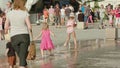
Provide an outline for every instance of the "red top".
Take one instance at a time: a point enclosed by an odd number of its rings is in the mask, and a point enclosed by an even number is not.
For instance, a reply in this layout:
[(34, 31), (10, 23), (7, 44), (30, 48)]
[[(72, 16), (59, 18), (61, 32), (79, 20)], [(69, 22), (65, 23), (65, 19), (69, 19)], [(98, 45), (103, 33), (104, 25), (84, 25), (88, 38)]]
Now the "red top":
[(120, 17), (120, 12), (117, 8), (117, 10), (115, 10), (115, 15), (116, 17)]

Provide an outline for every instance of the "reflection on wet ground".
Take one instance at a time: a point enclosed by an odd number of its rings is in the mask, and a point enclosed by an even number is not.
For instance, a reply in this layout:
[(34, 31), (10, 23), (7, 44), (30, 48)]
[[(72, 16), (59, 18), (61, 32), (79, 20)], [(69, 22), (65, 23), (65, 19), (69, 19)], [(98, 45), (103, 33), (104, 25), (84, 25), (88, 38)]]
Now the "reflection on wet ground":
[[(28, 61), (28, 68), (120, 68), (120, 64), (119, 66), (120, 60), (120, 44), (119, 40), (118, 42), (111, 40), (104, 41), (102, 40), (88, 40), (84, 41), (78, 41), (78, 45), (79, 44), (77, 49), (72, 48), (74, 47), (72, 41), (71, 44), (66, 47), (61, 46), (63, 45), (56, 47), (56, 48), (54, 52), (54, 56), (48, 56), (48, 53), (46, 52), (45, 58), (41, 58), (41, 56), (39, 50), (37, 52), (37, 58), (33, 61)], [(8, 66), (6, 58), (4, 56), (0, 56), (0, 68), (8, 68)], [(18, 63), (17, 64), (18, 66)]]

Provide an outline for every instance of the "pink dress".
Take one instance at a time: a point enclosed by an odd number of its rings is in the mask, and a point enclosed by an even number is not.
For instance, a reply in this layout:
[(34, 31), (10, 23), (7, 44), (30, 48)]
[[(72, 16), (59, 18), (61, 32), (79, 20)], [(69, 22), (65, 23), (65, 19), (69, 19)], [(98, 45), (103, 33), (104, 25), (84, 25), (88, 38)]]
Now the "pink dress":
[(71, 33), (75, 30), (74, 29), (73, 25), (76, 24), (75, 20), (68, 20), (67, 25), (65, 26), (70, 26), (72, 27), (67, 27), (67, 33)]
[(50, 37), (50, 30), (42, 30), (42, 36), (41, 40), (40, 49), (45, 50), (54, 49), (54, 46)]

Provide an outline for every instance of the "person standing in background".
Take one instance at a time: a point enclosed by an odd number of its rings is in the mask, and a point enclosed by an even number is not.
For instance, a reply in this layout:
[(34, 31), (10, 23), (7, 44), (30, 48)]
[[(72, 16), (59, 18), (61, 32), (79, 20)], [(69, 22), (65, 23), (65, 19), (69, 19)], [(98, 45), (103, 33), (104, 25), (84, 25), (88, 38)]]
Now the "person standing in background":
[(102, 4), (99, 10), (100, 14), (100, 22), (99, 26), (100, 30), (102, 28), (104, 28), (103, 21), (103, 20), (105, 16), (105, 9), (103, 5)]
[(2, 21), (2, 33), (1, 34), (2, 40), (5, 40), (4, 31), (4, 26), (6, 18), (5, 13), (3, 12), (1, 13)]
[(90, 14), (91, 8), (90, 10), (90, 5), (88, 5), (85, 9), (84, 17), (85, 23), (85, 29), (88, 29), (88, 21)]
[(60, 27), (60, 11), (59, 4), (56, 4), (55, 9), (55, 25), (56, 27)]
[(6, 5), (8, 7), (5, 9), (5, 13), (7, 13), (12, 10), (12, 2), (8, 1)]
[(45, 20), (43, 21), (47, 22), (48, 20), (49, 15), (47, 7), (45, 5), (43, 12), (44, 18)]
[(48, 9), (49, 15), (50, 24), (53, 25), (54, 21), (54, 10), (53, 6), (50, 6), (49, 11)]

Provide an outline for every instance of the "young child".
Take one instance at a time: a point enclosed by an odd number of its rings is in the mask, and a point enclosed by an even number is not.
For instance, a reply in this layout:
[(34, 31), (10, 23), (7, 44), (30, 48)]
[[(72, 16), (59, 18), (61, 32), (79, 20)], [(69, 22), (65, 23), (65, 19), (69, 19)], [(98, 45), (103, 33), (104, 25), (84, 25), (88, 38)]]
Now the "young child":
[(35, 40), (39, 38), (41, 35), (41, 41), (40, 48), (42, 57), (44, 57), (44, 50), (48, 50), (50, 54), (50, 56), (54, 55), (52, 53), (53, 48), (54, 50), (54, 46), (52, 41), (50, 37), (50, 35), (53, 35), (55, 37), (54, 33), (50, 30), (49, 29), (49, 25), (47, 23), (43, 23), (43, 26), (41, 31), (37, 37), (36, 36)]
[(74, 13), (70, 13), (70, 17), (67, 23), (67, 36), (66, 40), (64, 44), (64, 46), (68, 46), (67, 45), (70, 40), (70, 37), (72, 33), (72, 35), (74, 40), (74, 44), (75, 48), (77, 48), (77, 44), (76, 35), (74, 29), (76, 23), (74, 17), (75, 19)]
[(12, 46), (10, 40), (6, 45), (6, 55), (8, 58), (9, 68), (14, 68), (14, 65), (16, 65), (16, 58), (15, 51)]

